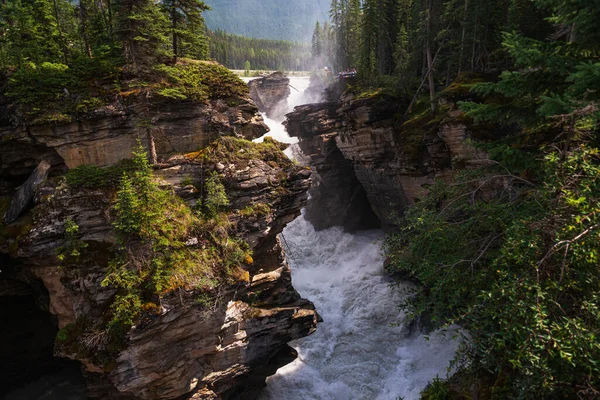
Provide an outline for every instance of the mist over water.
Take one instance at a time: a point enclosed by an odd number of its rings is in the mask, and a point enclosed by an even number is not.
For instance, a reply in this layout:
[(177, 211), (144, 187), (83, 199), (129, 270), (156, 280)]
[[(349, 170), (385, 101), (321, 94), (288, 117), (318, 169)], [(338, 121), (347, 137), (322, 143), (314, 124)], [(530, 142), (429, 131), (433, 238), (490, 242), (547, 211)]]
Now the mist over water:
[[(283, 113), (286, 114), (293, 111), (295, 106), (316, 102), (319, 100), (304, 94), (309, 85), (310, 81), (310, 77), (290, 77), (290, 95), (288, 98), (287, 110)], [(256, 142), (262, 142), (265, 136), (269, 136), (280, 142), (293, 144), (298, 142), (297, 138), (288, 136), (282, 123), (285, 119), (277, 120), (268, 118), (265, 113), (261, 113), (265, 122), (269, 126), (270, 131), (262, 137), (254, 140)], [(257, 78), (241, 78), (246, 82)]]

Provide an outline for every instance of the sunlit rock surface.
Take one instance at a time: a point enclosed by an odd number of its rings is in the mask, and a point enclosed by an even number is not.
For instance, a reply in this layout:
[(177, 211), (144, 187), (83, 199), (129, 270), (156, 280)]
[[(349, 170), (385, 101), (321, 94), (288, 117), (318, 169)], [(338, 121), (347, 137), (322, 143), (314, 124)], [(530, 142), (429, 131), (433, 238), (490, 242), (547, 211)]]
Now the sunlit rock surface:
[(287, 110), (287, 100), (291, 93), (290, 84), (290, 79), (281, 72), (275, 72), (271, 74), (257, 79), (252, 79), (249, 83), (250, 93), (251, 97), (259, 108), (260, 112), (264, 112), (268, 118), (275, 120), (281, 120)]

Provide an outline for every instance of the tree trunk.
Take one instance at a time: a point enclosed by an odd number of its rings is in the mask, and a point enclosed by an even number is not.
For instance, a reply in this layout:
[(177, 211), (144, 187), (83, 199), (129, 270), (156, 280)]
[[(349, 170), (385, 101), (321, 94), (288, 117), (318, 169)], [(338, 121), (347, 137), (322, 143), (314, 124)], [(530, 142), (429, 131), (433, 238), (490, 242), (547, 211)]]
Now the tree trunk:
[(68, 55), (68, 51), (64, 41), (64, 39), (61, 26), (59, 13), (57, 1), (53, 0), (55, 14), (55, 18), (57, 22), (57, 29), (58, 29), (60, 45), (61, 45), (64, 58), (64, 64), (68, 64), (69, 59)]
[(146, 132), (149, 150), (149, 155), (150, 161), (152, 165), (156, 165), (158, 162), (154, 136), (152, 134), (152, 128), (147, 126), (146, 131)]
[(113, 22), (112, 9), (112, 5), (111, 0), (107, 0), (108, 16), (108, 31), (110, 39), (112, 40), (113, 34)]
[(467, 21), (468, 19), (468, 10), (469, 0), (465, 0), (464, 7), (464, 11), (462, 25), (462, 29), (460, 49), (458, 65), (458, 75), (460, 75), (462, 71), (462, 63), (464, 52), (465, 41)]
[(88, 28), (87, 11), (84, 0), (80, 0), (80, 8), (81, 28), (81, 32), (84, 42), (85, 50), (88, 58), (93, 58), (91, 47), (89, 40), (88, 33)]
[(431, 14), (432, 0), (429, 0), (427, 4), (426, 31), (427, 36), (426, 45), (426, 55), (428, 70), (428, 77), (431, 109), (434, 114), (436, 111), (435, 96), (434, 75), (433, 62), (431, 50)]
[(174, 60), (176, 61), (178, 56), (178, 37), (176, 32), (177, 26), (177, 10), (175, 0), (172, 0), (171, 7), (172, 30), (172, 44), (174, 56)]

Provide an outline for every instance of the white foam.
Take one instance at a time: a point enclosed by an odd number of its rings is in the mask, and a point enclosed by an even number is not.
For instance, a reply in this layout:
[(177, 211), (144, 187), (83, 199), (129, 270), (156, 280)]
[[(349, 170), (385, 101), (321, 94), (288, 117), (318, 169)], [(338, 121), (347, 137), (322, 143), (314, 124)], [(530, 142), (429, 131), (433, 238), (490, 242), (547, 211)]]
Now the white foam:
[[(310, 81), (310, 77), (290, 77), (290, 96), (288, 97), (287, 108), (283, 114), (286, 114), (292, 111), (296, 106), (310, 102), (311, 99), (306, 96), (305, 92), (309, 85)], [(291, 144), (298, 143), (298, 139), (294, 137), (290, 137), (285, 130), (285, 128), (282, 124), (283, 120), (276, 120), (268, 118), (264, 113), (261, 113), (265, 122), (269, 127), (272, 130), (260, 138), (254, 140), (254, 142), (262, 142), (265, 136), (269, 136), (278, 141)]]
[(286, 227), (283, 235), (290, 248), (288, 259), (292, 267), (293, 284), (302, 296), (313, 301), (324, 320), (313, 335), (290, 343), (299, 353), (298, 359), (278, 370), (277, 374), (269, 378), (262, 400), (299, 399), (329, 400), (366, 399), (393, 400), (399, 397), (406, 399), (417, 399), (421, 390), (437, 375), (444, 378), (458, 343), (450, 337), (458, 330), (454, 326), (444, 335), (440, 332), (432, 333), (428, 341), (422, 334), (410, 335), (398, 306), (406, 294), (407, 285), (395, 286), (383, 270), (381, 255), (382, 231), (372, 231), (353, 234), (345, 233), (340, 227), (317, 232), (302, 216)]

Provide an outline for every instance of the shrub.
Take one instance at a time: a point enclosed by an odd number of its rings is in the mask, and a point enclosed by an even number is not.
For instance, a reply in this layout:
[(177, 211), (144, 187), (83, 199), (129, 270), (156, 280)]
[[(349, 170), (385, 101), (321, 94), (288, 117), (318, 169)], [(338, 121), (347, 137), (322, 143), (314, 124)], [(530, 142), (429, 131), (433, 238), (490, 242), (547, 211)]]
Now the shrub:
[(475, 370), (479, 368), (506, 377), (494, 391), (511, 398), (592, 398), (600, 383), (600, 343), (597, 338), (600, 327), (600, 275), (599, 271), (600, 235), (600, 151), (585, 144), (567, 153), (552, 152), (545, 157), (540, 170), (542, 184), (528, 183), (504, 170), (472, 172), (451, 185), (437, 184), (423, 201), (407, 212), (401, 232), (389, 237), (386, 244), (390, 272), (410, 276), (421, 282), (422, 286), (405, 306), (416, 314), (429, 314), (440, 324), (460, 323), (470, 331), (472, 339), (464, 351)]
[[(221, 221), (228, 221), (219, 212), (227, 203), (224, 189), (214, 174), (208, 181), (210, 209), (215, 214), (206, 219), (197, 218), (187, 205), (169, 190), (161, 189), (153, 179), (152, 169), (141, 146), (134, 154), (133, 164), (136, 168), (133, 173), (123, 174), (113, 210), (114, 220), (113, 225), (119, 234), (119, 241), (115, 256), (110, 262), (102, 286), (112, 286), (118, 290), (111, 307), (111, 318), (107, 327), (116, 335), (123, 335), (141, 316), (144, 304), (155, 301), (179, 288), (210, 294), (219, 285), (236, 283), (234, 276), (249, 253), (246, 243), (230, 238)], [(188, 244), (191, 237), (199, 239), (196, 244)]]

